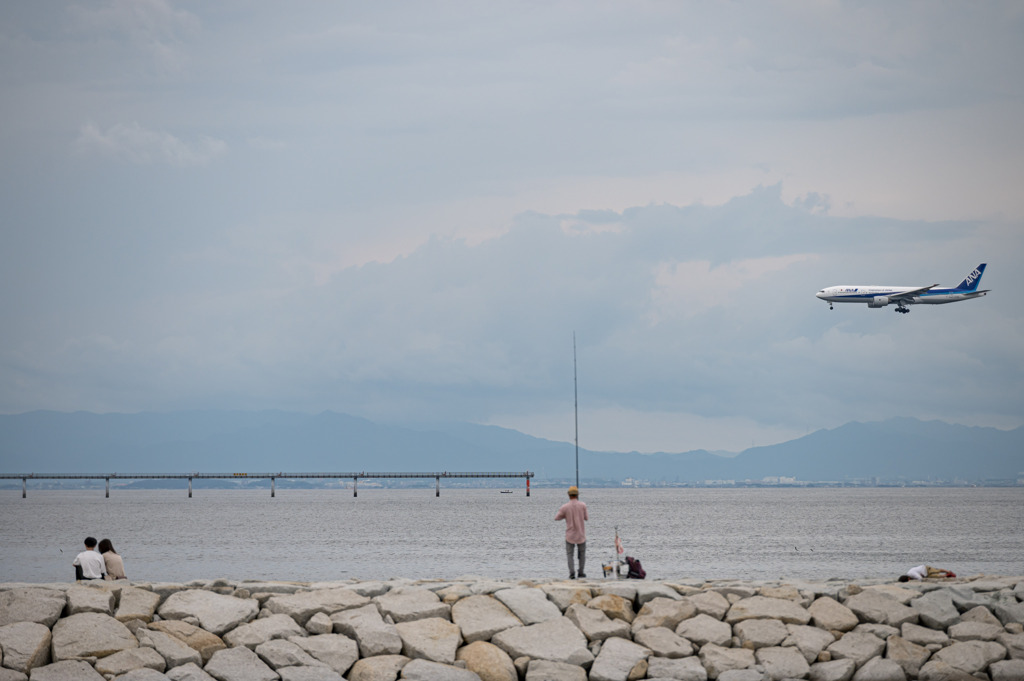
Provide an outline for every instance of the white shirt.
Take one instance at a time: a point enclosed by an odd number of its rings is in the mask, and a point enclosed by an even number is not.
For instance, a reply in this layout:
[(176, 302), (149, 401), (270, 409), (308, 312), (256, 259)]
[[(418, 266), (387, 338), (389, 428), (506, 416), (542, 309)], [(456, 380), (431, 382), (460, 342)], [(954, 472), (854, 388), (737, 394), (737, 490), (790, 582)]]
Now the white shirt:
[(105, 572), (105, 563), (103, 557), (97, 551), (89, 549), (79, 553), (72, 565), (81, 566), (84, 579), (102, 579)]
[(919, 565), (908, 570), (906, 574), (910, 577), (916, 580), (921, 580), (928, 576), (927, 571), (927, 565)]

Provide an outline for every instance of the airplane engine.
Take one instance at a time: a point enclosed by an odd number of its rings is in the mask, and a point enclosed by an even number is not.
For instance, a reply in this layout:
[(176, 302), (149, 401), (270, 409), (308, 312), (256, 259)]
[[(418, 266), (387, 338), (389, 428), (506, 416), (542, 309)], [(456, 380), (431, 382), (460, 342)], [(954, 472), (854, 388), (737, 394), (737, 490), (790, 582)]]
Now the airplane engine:
[(868, 303), (868, 308), (879, 308), (887, 306), (889, 303), (889, 298), (885, 296), (875, 296)]

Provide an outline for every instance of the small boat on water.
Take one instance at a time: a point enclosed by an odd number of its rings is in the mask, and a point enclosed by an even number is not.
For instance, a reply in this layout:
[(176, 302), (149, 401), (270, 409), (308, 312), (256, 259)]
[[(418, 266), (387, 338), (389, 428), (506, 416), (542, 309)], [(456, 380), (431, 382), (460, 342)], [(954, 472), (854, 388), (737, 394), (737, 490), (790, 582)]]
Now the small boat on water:
[(514, 493), (513, 490), (507, 489), (501, 490), (500, 494), (510, 494)]

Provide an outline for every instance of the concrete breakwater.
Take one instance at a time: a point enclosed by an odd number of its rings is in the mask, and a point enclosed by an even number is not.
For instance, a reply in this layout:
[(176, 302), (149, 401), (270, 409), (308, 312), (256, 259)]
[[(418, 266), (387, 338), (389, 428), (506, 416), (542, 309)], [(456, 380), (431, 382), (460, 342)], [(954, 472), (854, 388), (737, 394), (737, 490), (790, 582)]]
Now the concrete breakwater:
[(215, 580), (186, 583), (86, 582), (67, 584), (0, 584), (0, 681), (100, 681), (105, 678), (126, 681), (395, 681), (623, 681), (641, 679), (748, 681), (807, 679), (815, 681), (1024, 680), (1024, 577), (974, 577), (900, 584), (882, 580), (806, 581), (497, 581), (476, 577), (447, 580), (344, 581), (312, 583)]

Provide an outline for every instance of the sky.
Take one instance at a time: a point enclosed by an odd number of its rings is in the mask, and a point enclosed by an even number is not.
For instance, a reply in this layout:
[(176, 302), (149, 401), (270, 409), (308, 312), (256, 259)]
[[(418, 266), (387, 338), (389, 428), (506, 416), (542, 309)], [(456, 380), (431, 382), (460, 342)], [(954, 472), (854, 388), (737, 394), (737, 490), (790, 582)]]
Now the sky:
[[(338, 411), (386, 423), (469, 422), (502, 426), (553, 440), (574, 441), (585, 449), (644, 452), (738, 451), (853, 422), (908, 417), (1006, 429), (1024, 425), (1024, 78), (1024, 5), (1018, 2), (684, 2), (194, 2), (98, 0), (0, 4), (0, 414), (37, 410), (119, 412), (207, 409)], [(835, 284), (954, 285), (983, 261), (988, 297), (950, 305), (913, 307), (909, 315), (858, 305), (827, 306), (813, 294)]]

